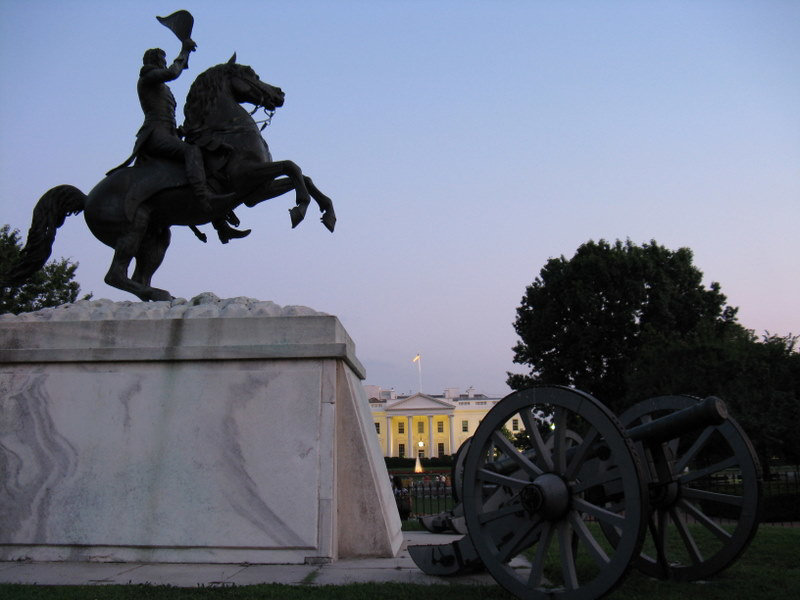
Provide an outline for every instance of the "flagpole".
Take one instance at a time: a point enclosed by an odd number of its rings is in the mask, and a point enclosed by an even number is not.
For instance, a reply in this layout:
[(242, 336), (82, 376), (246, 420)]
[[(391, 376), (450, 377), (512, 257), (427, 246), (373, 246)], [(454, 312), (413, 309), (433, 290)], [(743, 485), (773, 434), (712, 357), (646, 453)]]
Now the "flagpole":
[(419, 356), (419, 360), (417, 362), (418, 366), (419, 386), (419, 392), (421, 395), (422, 391), (422, 383), (421, 362), (421, 355), (417, 355)]
[(418, 369), (419, 387), (417, 392), (422, 393), (422, 385), (421, 362), (421, 354), (419, 353), (414, 357), (415, 358), (411, 361), (417, 363)]

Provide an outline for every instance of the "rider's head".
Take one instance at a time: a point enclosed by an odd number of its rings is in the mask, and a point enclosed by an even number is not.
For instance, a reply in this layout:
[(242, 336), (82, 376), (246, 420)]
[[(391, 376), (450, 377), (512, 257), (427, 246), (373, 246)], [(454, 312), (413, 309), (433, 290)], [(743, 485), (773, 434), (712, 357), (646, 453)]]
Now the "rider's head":
[(161, 48), (154, 48), (153, 49), (149, 49), (144, 53), (143, 60), (143, 65), (145, 66), (166, 67), (166, 54)]

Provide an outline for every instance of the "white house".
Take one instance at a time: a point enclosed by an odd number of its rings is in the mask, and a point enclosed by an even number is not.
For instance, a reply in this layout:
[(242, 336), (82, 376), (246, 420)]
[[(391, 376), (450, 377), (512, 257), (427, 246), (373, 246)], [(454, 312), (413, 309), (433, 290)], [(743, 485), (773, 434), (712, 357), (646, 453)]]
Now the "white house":
[[(435, 457), (453, 454), (464, 441), (473, 435), (483, 417), (501, 398), (487, 396), (477, 393), (471, 388), (463, 395), (455, 388), (448, 388), (441, 396), (418, 393), (408, 396), (398, 395), (392, 390), (385, 390), (375, 385), (364, 385), (369, 402), (376, 431), (385, 457)], [(521, 431), (524, 426), (515, 418), (506, 425), (512, 433)]]

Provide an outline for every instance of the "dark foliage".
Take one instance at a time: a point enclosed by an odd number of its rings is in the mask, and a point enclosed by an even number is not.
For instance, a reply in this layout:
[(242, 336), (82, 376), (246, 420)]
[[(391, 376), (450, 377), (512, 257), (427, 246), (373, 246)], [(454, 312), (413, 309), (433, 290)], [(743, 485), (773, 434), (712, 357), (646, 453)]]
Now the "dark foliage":
[[(77, 300), (80, 293), (80, 285), (73, 279), (78, 265), (64, 258), (51, 261), (26, 281), (17, 285), (6, 285), (6, 278), (20, 259), (22, 246), (18, 230), (11, 230), (7, 224), (0, 227), (0, 283), (0, 313), (11, 313), (16, 314), (38, 310), (42, 308), (56, 306)], [(91, 298), (90, 294), (83, 297), (86, 299)]]
[(701, 273), (692, 263), (692, 251), (685, 247), (673, 252), (652, 241), (641, 246), (619, 241), (612, 245), (604, 241), (583, 243), (570, 260), (563, 257), (550, 259), (524, 294), (514, 325), (521, 341), (514, 347), (514, 362), (530, 366), (528, 374), (509, 374), (508, 384), (516, 390), (538, 383), (572, 385), (595, 396), (617, 413), (645, 398), (666, 394), (715, 395), (723, 398), (752, 438), (762, 461), (776, 455), (795, 463), (800, 455), (800, 439), (791, 429), (800, 419), (800, 355), (795, 350), (796, 337), (766, 334), (761, 340), (736, 322), (736, 309), (725, 305), (726, 299), (716, 282), (704, 288)]

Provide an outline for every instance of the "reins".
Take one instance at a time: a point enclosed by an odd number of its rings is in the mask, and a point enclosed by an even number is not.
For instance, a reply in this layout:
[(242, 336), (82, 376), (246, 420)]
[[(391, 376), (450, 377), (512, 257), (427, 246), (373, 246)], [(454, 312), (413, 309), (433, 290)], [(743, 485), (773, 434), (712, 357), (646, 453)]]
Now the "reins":
[(250, 113), (251, 117), (255, 114), (258, 109), (260, 108), (265, 112), (266, 118), (259, 120), (254, 119), (256, 125), (261, 124), (260, 131), (263, 132), (266, 127), (270, 125), (273, 117), (275, 113), (275, 109), (267, 110), (265, 106), (260, 105), (256, 105)]

